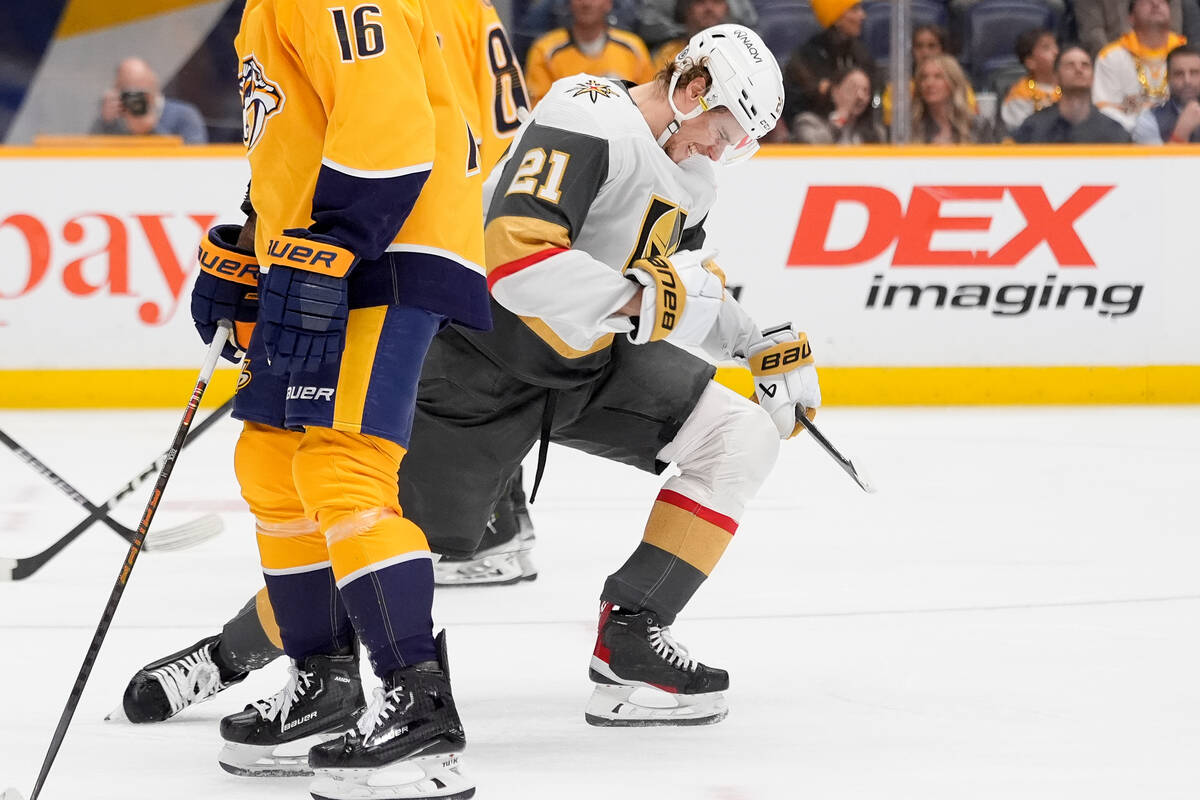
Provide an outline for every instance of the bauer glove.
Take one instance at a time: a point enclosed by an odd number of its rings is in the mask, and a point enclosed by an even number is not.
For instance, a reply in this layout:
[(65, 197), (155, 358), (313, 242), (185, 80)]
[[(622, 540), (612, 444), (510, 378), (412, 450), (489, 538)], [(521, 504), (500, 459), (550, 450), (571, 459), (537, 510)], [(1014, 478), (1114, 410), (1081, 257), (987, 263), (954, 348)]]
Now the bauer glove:
[(331, 239), (304, 229), (291, 229), (269, 242), (270, 266), (263, 271), (260, 284), (261, 305), (260, 326), (266, 352), (273, 374), (286, 374), (297, 371), (310, 372), (336, 361), (343, 348), (348, 315), (348, 289), (346, 277), (357, 260), (353, 253)]
[(668, 340), (675, 344), (699, 346), (705, 339), (717, 318), (724, 298), (723, 276), (711, 259), (715, 251), (680, 251), (668, 257), (658, 256), (634, 261), (625, 271), (625, 276), (643, 286), (640, 312), (634, 320), (635, 330), (627, 335), (633, 344), (644, 344), (651, 341)]
[(213, 340), (219, 320), (226, 319), (235, 323), (230, 339), (222, 351), (222, 357), (236, 363), (247, 348), (257, 315), (259, 269), (254, 253), (238, 248), (236, 244), (242, 227), (237, 225), (220, 225), (211, 229), (200, 245), (198, 255), (200, 270), (192, 291), (190, 309), (194, 323), (203, 341), (208, 345)]
[(802, 413), (811, 420), (821, 403), (821, 394), (810, 346), (805, 333), (796, 334), (788, 324), (763, 331), (761, 340), (750, 346), (748, 360), (755, 384), (756, 398), (762, 408), (769, 413), (783, 440), (793, 438), (802, 428), (797, 416)]

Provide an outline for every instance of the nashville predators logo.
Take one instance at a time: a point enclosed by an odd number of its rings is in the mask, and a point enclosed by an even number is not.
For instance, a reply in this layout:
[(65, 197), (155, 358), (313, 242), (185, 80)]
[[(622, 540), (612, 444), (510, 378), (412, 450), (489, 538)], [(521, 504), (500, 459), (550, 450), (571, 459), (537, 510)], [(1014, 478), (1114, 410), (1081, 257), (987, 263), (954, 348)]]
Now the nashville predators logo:
[(596, 103), (599, 97), (604, 97), (606, 98), (614, 96), (614, 90), (609, 86), (593, 80), (588, 81), (575, 85), (572, 97), (589, 96), (592, 102)]
[(248, 151), (253, 149), (263, 134), (267, 120), (283, 109), (285, 98), (279, 86), (266, 78), (261, 66), (253, 54), (242, 60), (239, 76), (240, 90), (243, 108), (243, 142)]
[(248, 356), (244, 361), (241, 371), (239, 373), (235, 391), (239, 391), (251, 382), (252, 378), (252, 373), (250, 369), (250, 364), (251, 360)]

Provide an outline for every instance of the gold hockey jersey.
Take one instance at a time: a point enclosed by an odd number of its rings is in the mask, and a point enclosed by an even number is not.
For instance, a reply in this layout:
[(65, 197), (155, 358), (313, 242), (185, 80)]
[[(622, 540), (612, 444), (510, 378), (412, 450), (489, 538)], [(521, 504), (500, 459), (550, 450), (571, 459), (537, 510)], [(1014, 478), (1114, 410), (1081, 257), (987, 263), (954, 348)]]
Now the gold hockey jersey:
[(482, 168), (485, 177), (500, 158), (520, 125), (519, 110), (529, 108), (528, 95), (523, 74), (506, 32), (490, 0), (437, 0), (429, 5), (452, 81), (462, 100), (464, 111), (480, 146)]
[(438, 42), (435, 24), (425, 0), (384, 0), (340, 6), (325, 0), (247, 0), (235, 46), (239, 57), (245, 143), (251, 167), (251, 200), (257, 214), (256, 251), (263, 267), (268, 269), (274, 252), (309, 238), (339, 249), (338, 264), (352, 265), (349, 288), (351, 307), (401, 303), (422, 307), (470, 327), (489, 327), (490, 314), (483, 272), (482, 226), (461, 223), (480, 209), (482, 168), (474, 132), (469, 127)]
[(532, 102), (536, 103), (548, 92), (552, 83), (567, 76), (583, 73), (618, 80), (627, 80), (639, 84), (651, 81), (655, 73), (646, 45), (635, 33), (614, 28), (608, 28), (601, 51), (594, 55), (585, 54), (575, 41), (570, 29), (560, 28), (546, 33), (534, 42), (528, 53), (526, 74)]

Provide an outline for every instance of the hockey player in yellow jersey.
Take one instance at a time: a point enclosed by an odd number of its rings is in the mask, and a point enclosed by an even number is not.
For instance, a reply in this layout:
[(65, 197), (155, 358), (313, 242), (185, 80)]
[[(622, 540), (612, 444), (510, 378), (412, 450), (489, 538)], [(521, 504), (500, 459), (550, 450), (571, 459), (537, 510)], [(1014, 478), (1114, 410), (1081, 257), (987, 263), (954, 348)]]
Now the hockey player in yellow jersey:
[(506, 32), (490, 0), (437, 0), (429, 6), (452, 80), (462, 100), (464, 111), (479, 143), (484, 177), (488, 174), (521, 124), (521, 115), (530, 105), (524, 78)]
[[(245, 423), (235, 454), (235, 472), (256, 521), (261, 562), (283, 649), (292, 661), (290, 679), (280, 692), (222, 720), (221, 765), (237, 775), (315, 774), (313, 797), (344, 799), (361, 795), (370, 774), (397, 763), (412, 765), (442, 789), (431, 794), (409, 782), (370, 787), (371, 797), (468, 797), (474, 789), (457, 767), (465, 739), (450, 690), (444, 636), (432, 634), (432, 557), (423, 531), (404, 515), (397, 499), (397, 470), (409, 444), (419, 372), (430, 340), (448, 322), (483, 330), (492, 324), (482, 264), (482, 229), (474, 220), (482, 203), (479, 149), (444, 60), (426, 0), (385, 0), (340, 6), (314, 0), (248, 0), (236, 40), (255, 225), (253, 254), (240, 250), (231, 231), (216, 229), (207, 243), (213, 265), (257, 259), (259, 308), (233, 414)], [(382, 685), (364, 711), (354, 638), (362, 641)], [(226, 279), (220, 269), (205, 270), (194, 291), (203, 299), (221, 294), (213, 282)], [(252, 285), (242, 285), (239, 308), (251, 303)]]
[[(237, 683), (283, 654), (281, 636), (266, 589), (251, 598), (220, 632), (148, 664), (134, 675), (125, 691), (117, 716), (139, 723), (161, 722)], [(499, 159), (520, 124), (517, 116), (529, 107), (524, 82), (505, 31), (492, 5), (484, 0), (446, 0), (429, 6), (452, 83), (460, 96), (464, 112), (480, 146), (481, 170), (485, 175)], [(239, 255), (237, 226), (221, 226), (201, 248), (202, 273), (193, 296), (193, 314), (204, 337), (210, 342), (217, 318), (238, 318), (239, 344), (245, 349), (247, 327), (253, 325), (257, 266), (248, 243)], [(528, 528), (518, 478), (513, 491), (518, 508), (498, 508), (496, 526), (501, 536), (511, 535), (512, 527)], [(259, 99), (263, 114), (274, 109), (276, 97), (269, 88), (260, 87), (250, 93)], [(263, 375), (253, 361), (245, 373), (252, 386)], [(456, 224), (464, 224), (469, 212), (465, 208), (455, 215)], [(247, 122), (251, 128), (266, 116), (256, 115)], [(253, 226), (248, 223), (241, 235), (252, 237)], [(218, 247), (211, 239), (224, 240), (228, 246)], [(459, 566), (464, 571), (473, 563), (465, 560)], [(243, 210), (253, 214), (248, 201)], [(224, 295), (214, 302), (213, 294)]]

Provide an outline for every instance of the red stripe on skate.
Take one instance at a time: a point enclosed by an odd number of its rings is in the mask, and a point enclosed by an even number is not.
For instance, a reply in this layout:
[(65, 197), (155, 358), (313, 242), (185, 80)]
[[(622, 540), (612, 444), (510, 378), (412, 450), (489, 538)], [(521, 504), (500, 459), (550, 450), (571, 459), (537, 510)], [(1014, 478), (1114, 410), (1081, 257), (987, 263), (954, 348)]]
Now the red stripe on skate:
[(737, 520), (708, 508), (689, 498), (675, 491), (664, 489), (658, 495), (657, 500), (677, 507), (725, 531), (731, 535), (735, 534), (739, 524)]
[(601, 613), (598, 625), (598, 633), (596, 643), (594, 650), (594, 656), (600, 659), (606, 664), (611, 664), (611, 650), (607, 646), (603, 644), (602, 637), (603, 630), (606, 623), (613, 608), (613, 604), (609, 602), (603, 602), (601, 608)]

